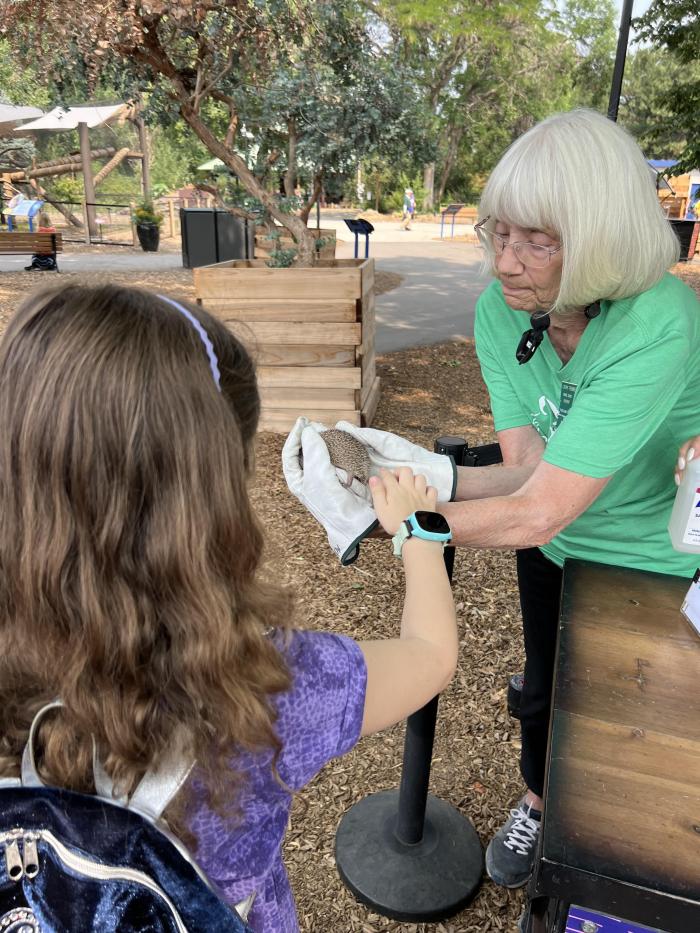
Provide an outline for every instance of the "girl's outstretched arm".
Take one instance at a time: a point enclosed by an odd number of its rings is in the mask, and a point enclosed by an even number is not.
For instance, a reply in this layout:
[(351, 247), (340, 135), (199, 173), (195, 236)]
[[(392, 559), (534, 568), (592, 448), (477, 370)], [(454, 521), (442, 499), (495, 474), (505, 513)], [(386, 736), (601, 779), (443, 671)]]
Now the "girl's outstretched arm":
[[(442, 544), (411, 537), (403, 544), (403, 561), (406, 577), (406, 590), (400, 638), (361, 642), (367, 668), (367, 689), (361, 735), (367, 735), (392, 725), (416, 711), (448, 685), (457, 667), (458, 641), (453, 598), (443, 559)], [(426, 486), (425, 476), (414, 476), (410, 468), (402, 468), (397, 476), (387, 471), (369, 481), (377, 516), (388, 534), (395, 534), (403, 520), (416, 511), (436, 511), (437, 491)]]

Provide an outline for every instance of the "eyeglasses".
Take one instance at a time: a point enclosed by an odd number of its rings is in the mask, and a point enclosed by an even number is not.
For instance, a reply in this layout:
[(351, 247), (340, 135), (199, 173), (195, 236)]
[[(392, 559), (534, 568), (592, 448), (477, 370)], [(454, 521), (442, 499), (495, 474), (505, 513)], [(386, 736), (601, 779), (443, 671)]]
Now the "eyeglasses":
[(548, 265), (553, 255), (562, 249), (562, 246), (552, 248), (525, 241), (510, 243), (508, 239), (494, 232), (486, 230), (484, 226), (490, 219), (490, 215), (475, 225), (474, 229), (482, 245), (488, 250), (492, 250), (496, 256), (503, 255), (508, 246), (512, 247), (517, 258), (522, 265), (533, 268), (542, 268)]

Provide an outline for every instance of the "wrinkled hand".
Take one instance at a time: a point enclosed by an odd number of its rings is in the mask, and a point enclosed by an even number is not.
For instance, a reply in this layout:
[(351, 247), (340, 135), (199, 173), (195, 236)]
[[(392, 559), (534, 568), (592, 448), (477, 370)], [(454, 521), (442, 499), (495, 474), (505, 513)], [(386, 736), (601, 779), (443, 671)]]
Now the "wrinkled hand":
[(378, 518), (387, 535), (394, 536), (404, 520), (415, 511), (435, 511), (437, 500), (437, 490), (427, 485), (426, 477), (422, 475), (414, 475), (410, 467), (403, 467), (395, 473), (387, 470), (381, 470), (379, 476), (372, 476), (369, 482), (373, 503)]
[(700, 435), (696, 435), (685, 442), (679, 449), (679, 455), (674, 475), (676, 485), (680, 485), (686, 465), (696, 457), (700, 456)]

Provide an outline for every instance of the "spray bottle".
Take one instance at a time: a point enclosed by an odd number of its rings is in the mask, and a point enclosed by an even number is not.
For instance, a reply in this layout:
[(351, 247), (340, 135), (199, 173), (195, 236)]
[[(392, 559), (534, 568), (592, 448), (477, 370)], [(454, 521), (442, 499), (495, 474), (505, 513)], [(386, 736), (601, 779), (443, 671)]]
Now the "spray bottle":
[(686, 464), (682, 480), (677, 492), (668, 528), (672, 544), (675, 550), (682, 552), (700, 554), (700, 455)]

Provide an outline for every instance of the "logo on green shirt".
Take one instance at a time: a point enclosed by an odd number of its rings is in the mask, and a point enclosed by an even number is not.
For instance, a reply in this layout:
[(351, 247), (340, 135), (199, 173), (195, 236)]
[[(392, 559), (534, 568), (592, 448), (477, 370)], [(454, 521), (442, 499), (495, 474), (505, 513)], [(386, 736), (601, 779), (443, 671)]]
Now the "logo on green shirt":
[(560, 399), (558, 405), (544, 395), (539, 397), (538, 412), (532, 412), (530, 417), (533, 425), (544, 440), (548, 442), (554, 434), (568, 412), (574, 399), (577, 385), (572, 383), (564, 382), (561, 386)]

